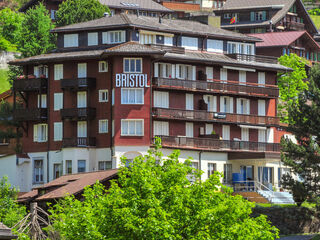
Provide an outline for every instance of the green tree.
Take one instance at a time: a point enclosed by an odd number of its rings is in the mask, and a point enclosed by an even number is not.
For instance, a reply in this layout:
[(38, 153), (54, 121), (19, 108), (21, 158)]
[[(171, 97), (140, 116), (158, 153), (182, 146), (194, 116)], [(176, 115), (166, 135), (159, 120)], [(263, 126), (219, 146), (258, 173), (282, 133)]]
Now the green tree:
[(297, 99), (298, 103), (296, 104), (289, 105), (288, 111), (288, 115), (291, 120), (286, 130), (295, 136), (297, 142), (293, 142), (292, 140), (283, 138), (281, 142), (282, 146), (282, 150), (281, 159), (285, 165), (291, 167), (292, 171), (299, 177), (298, 179), (288, 175), (283, 178), (283, 183), (286, 188), (292, 191), (295, 199), (299, 199), (298, 205), (304, 200), (307, 199), (311, 200), (316, 198), (320, 193), (320, 150), (319, 146), (320, 142), (320, 68), (318, 64), (311, 69), (310, 76), (309, 87), (302, 92)]
[(289, 123), (290, 121), (287, 114), (289, 106), (294, 105), (298, 103), (298, 97), (299, 93), (307, 89), (308, 87), (307, 76), (305, 68), (306, 60), (300, 57), (295, 54), (288, 55), (284, 55), (279, 58), (279, 63), (294, 70), (292, 72), (280, 73), (278, 77), (278, 84), (280, 95), (280, 101), (278, 105), (278, 113), (281, 118), (281, 121), (285, 123)]
[(109, 8), (106, 6), (102, 4), (97, 0), (67, 0), (65, 1), (59, 5), (59, 9), (56, 13), (56, 22), (57, 26), (63, 26), (72, 24), (82, 22), (88, 21), (103, 17), (105, 12), (110, 12)]
[[(111, 187), (107, 190), (99, 183), (85, 189), (83, 202), (72, 196), (68, 196), (57, 204), (50, 210), (53, 222), (53, 229), (59, 233), (63, 239), (85, 239), (89, 240), (108, 239), (207, 239), (217, 239), (258, 240), (275, 239), (278, 234), (278, 230), (267, 222), (266, 216), (260, 216), (256, 218), (249, 217), (254, 204), (245, 200), (240, 196), (232, 196), (231, 189), (224, 186), (220, 183), (221, 174), (217, 172), (204, 182), (198, 180), (201, 174), (200, 170), (192, 169), (190, 159), (180, 164), (178, 149), (164, 159), (160, 150), (160, 140), (158, 139), (154, 150), (150, 150), (146, 156), (135, 158), (129, 167), (121, 167), (119, 171), (119, 178), (111, 183)], [(189, 179), (195, 180), (191, 185)]]
[(24, 206), (21, 206), (16, 203), (17, 196), (18, 190), (10, 185), (8, 182), (8, 179), (5, 175), (0, 181), (0, 222), (2, 222), (6, 225), (10, 227), (14, 225), (26, 215), (26, 210)]
[(55, 48), (55, 36), (49, 32), (54, 26), (50, 18), (48, 11), (42, 3), (28, 10), (25, 15), (24, 19), (22, 23), (22, 30), (21, 28), (22, 33), (20, 36), (18, 49), (22, 54), (23, 57), (28, 57), (42, 54), (47, 52)]

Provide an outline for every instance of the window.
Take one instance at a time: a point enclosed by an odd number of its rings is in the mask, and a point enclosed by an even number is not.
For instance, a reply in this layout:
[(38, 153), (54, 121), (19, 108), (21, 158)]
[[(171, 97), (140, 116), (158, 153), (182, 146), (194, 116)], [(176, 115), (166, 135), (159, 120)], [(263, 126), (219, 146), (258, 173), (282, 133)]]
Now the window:
[(50, 10), (50, 16), (51, 20), (55, 20), (56, 14), (56, 10), (52, 10), (54, 9)]
[(34, 142), (46, 142), (47, 140), (48, 125), (46, 124), (35, 124), (34, 127)]
[(44, 178), (43, 177), (44, 168), (43, 163), (43, 159), (36, 159), (38, 160), (34, 160), (34, 183), (42, 183)]
[(122, 88), (121, 91), (121, 104), (143, 104), (144, 102), (144, 89), (142, 88)]
[(220, 112), (229, 113), (233, 113), (233, 99), (232, 97), (222, 96), (220, 98)]
[(176, 78), (181, 79), (192, 80), (196, 80), (196, 70), (195, 66), (179, 64), (177, 64), (176, 67)]
[(105, 170), (112, 169), (112, 162), (110, 161), (99, 161), (98, 164), (98, 170)]
[(214, 78), (213, 67), (206, 67), (206, 71), (207, 81), (211, 81), (212, 82)]
[(65, 168), (66, 174), (72, 174), (72, 160), (66, 160), (66, 170)]
[(208, 163), (208, 178), (212, 175), (213, 175), (216, 170), (216, 164), (214, 163)]
[(198, 38), (188, 37), (182, 37), (182, 39), (181, 43), (182, 47), (186, 48), (187, 49), (194, 50), (198, 50)]
[(186, 122), (186, 137), (193, 138), (194, 136), (193, 123), (191, 122)]
[(105, 120), (99, 120), (99, 133), (108, 133), (108, 120), (104, 119)]
[(158, 121), (154, 121), (153, 124), (153, 128), (154, 128), (153, 130), (154, 136), (169, 136), (169, 122)]
[(207, 111), (212, 112), (217, 112), (217, 96), (207, 95), (203, 95), (203, 99), (204, 101), (207, 105)]
[(225, 140), (230, 140), (230, 126), (228, 125), (222, 125), (222, 139)]
[(99, 90), (99, 102), (108, 102), (108, 90)]
[(87, 136), (87, 122), (85, 121), (78, 121), (77, 124), (77, 134), (78, 138), (86, 138)]
[(239, 84), (241, 85), (245, 85), (246, 81), (246, 71), (239, 71)]
[(230, 19), (231, 18), (231, 14), (229, 13), (225, 13), (224, 15), (224, 19)]
[(258, 100), (258, 116), (265, 116), (266, 114), (266, 104), (265, 100)]
[(112, 90), (112, 107), (114, 105), (115, 101), (115, 92), (113, 88)]
[(266, 11), (259, 11), (257, 12), (251, 12), (250, 15), (250, 20), (251, 22), (258, 21), (265, 21), (266, 19)]
[(86, 108), (87, 106), (87, 92), (85, 91), (81, 91), (77, 92), (77, 107), (80, 108)]
[(224, 82), (226, 82), (228, 79), (228, 70), (223, 68), (220, 68), (220, 80)]
[(63, 64), (55, 64), (54, 67), (54, 80), (59, 80), (63, 79)]
[(54, 93), (54, 111), (57, 111), (63, 108), (63, 93)]
[(53, 167), (53, 178), (56, 179), (60, 177), (61, 175), (61, 171), (62, 173), (61, 168), (61, 164), (54, 164)]
[(98, 45), (98, 33), (96, 32), (92, 32), (94, 33), (88, 33), (88, 46), (91, 46)]
[(262, 143), (266, 142), (266, 130), (262, 129), (258, 129), (258, 142), (264, 142)]
[(36, 78), (48, 78), (48, 66), (44, 65), (38, 65), (40, 66), (35, 66), (34, 69), (34, 74)]
[(232, 182), (232, 164), (224, 164), (224, 171), (223, 176), (224, 174), (223, 181), (225, 183), (231, 184)]
[(103, 32), (102, 37), (102, 43), (105, 44), (112, 44), (125, 42), (125, 31), (111, 31), (107, 32)]
[(249, 128), (241, 128), (241, 141), (249, 141)]
[(165, 36), (164, 39), (164, 45), (171, 46), (173, 46), (173, 37)]
[(254, 46), (255, 45), (251, 44), (236, 42), (228, 42), (227, 45), (227, 53), (230, 54), (238, 53), (241, 54), (254, 55)]
[(216, 40), (208, 39), (207, 42), (207, 51), (210, 52), (223, 53), (223, 41), (221, 40)]
[(248, 99), (241, 98), (237, 98), (237, 114), (244, 114), (249, 115), (250, 113), (250, 100)]
[(65, 48), (70, 47), (78, 47), (79, 43), (78, 45), (78, 34), (65, 34), (64, 37), (64, 46)]
[(105, 61), (99, 61), (99, 72), (108, 72), (108, 63)]
[(152, 92), (154, 93), (154, 107), (165, 108), (169, 108), (169, 93), (167, 92), (157, 91)]
[(137, 120), (135, 119), (122, 119), (121, 122), (121, 135), (124, 136), (143, 136), (144, 134), (144, 120), (142, 119)]
[(55, 122), (54, 125), (54, 141), (62, 141), (63, 135), (63, 123), (61, 122)]
[(87, 64), (85, 63), (79, 63), (78, 66), (78, 78), (86, 78), (87, 76)]
[(192, 94), (186, 94), (186, 110), (194, 110), (194, 95)]
[(158, 72), (159, 70), (158, 76), (165, 78), (171, 78), (173, 73), (174, 67), (174, 65), (170, 64), (163, 63), (159, 63), (158, 66)]
[(142, 71), (142, 59), (140, 58), (124, 58), (124, 72), (127, 73), (141, 73)]
[(140, 32), (139, 38), (139, 42), (142, 44), (156, 44), (156, 35), (152, 34), (141, 34)]
[(47, 95), (45, 94), (40, 95), (42, 96), (38, 95), (37, 107), (40, 108), (47, 108)]
[(265, 72), (258, 72), (258, 86), (261, 87), (265, 87)]
[(86, 160), (78, 160), (78, 173), (86, 172)]

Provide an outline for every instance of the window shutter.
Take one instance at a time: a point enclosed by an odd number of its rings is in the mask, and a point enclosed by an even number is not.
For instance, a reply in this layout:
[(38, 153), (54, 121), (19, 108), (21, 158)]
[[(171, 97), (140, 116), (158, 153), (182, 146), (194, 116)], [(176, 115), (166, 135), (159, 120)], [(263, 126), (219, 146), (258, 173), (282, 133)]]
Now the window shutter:
[(54, 80), (58, 80), (63, 79), (63, 64), (55, 64), (54, 67)]
[(181, 78), (180, 74), (179, 73), (180, 64), (176, 64), (176, 78)]
[(162, 129), (164, 137), (165, 136), (169, 136), (169, 122), (163, 122), (163, 129)]
[(266, 142), (266, 131), (262, 129), (259, 129), (258, 132), (258, 142)]
[(255, 12), (251, 12), (250, 15), (250, 19), (252, 22), (255, 21)]
[(213, 67), (206, 67), (206, 71), (207, 79), (208, 81), (212, 81), (213, 79)]
[(244, 141), (249, 141), (249, 129), (247, 128), (241, 128), (241, 140)]
[(268, 128), (267, 131), (267, 142), (269, 143), (273, 143), (274, 141), (274, 129), (272, 128)]
[(159, 77), (159, 63), (154, 63), (154, 77)]
[(43, 141), (47, 142), (48, 140), (48, 126), (46, 123), (44, 126), (44, 133), (45, 137), (44, 138), (45, 140)]
[(222, 128), (222, 136), (223, 140), (230, 140), (230, 126), (228, 125), (223, 125)]
[(246, 114), (248, 114), (249, 116), (250, 112), (250, 101), (248, 98), (246, 101)]
[(163, 106), (165, 108), (169, 108), (169, 92), (163, 92), (163, 99), (162, 99), (164, 103)]
[(223, 112), (225, 112), (224, 105), (224, 98), (226, 97), (220, 96), (220, 110), (218, 111)]
[(265, 100), (258, 100), (258, 116), (265, 116)]
[(63, 125), (62, 124), (64, 123), (60, 122), (55, 122), (54, 125), (54, 141), (60, 141), (62, 140), (63, 132), (62, 134), (63, 130), (63, 126), (62, 128)]
[(196, 80), (196, 66), (192, 66), (192, 80)]
[(241, 114), (241, 110), (240, 112), (241, 108), (241, 99), (237, 98), (236, 100), (237, 108), (237, 114)]
[(212, 133), (213, 129), (213, 124), (206, 124), (205, 126), (206, 130), (205, 128), (206, 134), (206, 135), (210, 135)]
[(212, 108), (213, 112), (217, 112), (217, 96), (213, 96), (213, 110)]
[(186, 110), (192, 110), (194, 109), (193, 94), (186, 94)]
[(33, 132), (34, 142), (38, 142), (38, 125), (36, 124), (33, 125), (33, 129), (34, 131)]
[(171, 78), (174, 78), (172, 79), (176, 78), (176, 71), (175, 66), (177, 65), (172, 64), (171, 67)]
[(262, 20), (265, 21), (266, 19), (266, 11), (263, 11), (262, 14)]
[(126, 31), (121, 31), (121, 40), (118, 42), (125, 42), (126, 41), (125, 37), (126, 39), (125, 32)]
[(261, 87), (265, 87), (265, 72), (258, 72), (258, 83), (259, 85), (257, 86)]
[(229, 113), (233, 113), (233, 97), (231, 97), (230, 96), (229, 101), (230, 106)]
[(188, 137), (193, 138), (194, 134), (193, 133), (193, 123), (191, 122), (186, 122), (186, 137)]

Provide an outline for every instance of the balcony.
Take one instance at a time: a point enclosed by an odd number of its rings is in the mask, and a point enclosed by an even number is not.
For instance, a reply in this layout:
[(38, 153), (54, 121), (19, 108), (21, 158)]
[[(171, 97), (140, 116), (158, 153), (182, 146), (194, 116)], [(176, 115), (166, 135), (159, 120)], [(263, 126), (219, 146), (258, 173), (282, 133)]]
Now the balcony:
[(208, 122), (224, 122), (242, 124), (262, 125), (265, 126), (279, 126), (281, 120), (277, 117), (264, 116), (250, 115), (238, 114), (224, 113), (218, 113), (210, 112), (203, 110), (187, 110), (175, 109), (157, 108), (153, 108), (153, 117), (158, 118), (164, 119), (185, 120), (189, 121), (191, 120), (199, 122), (199, 121)]
[(75, 78), (73, 79), (61, 79), (60, 81), (60, 85), (62, 89), (75, 90), (87, 89), (94, 88), (96, 85), (96, 79), (94, 78)]
[(279, 96), (279, 88), (275, 85), (265, 85), (261, 86), (257, 84), (252, 84), (247, 83), (243, 85), (237, 82), (229, 81), (213, 80), (213, 82), (203, 81), (197, 80), (195, 81), (189, 80), (173, 79), (165, 78), (153, 78), (153, 84), (155, 88), (173, 89), (177, 90), (190, 91), (195, 91), (209, 93), (219, 93), (241, 95), (247, 95), (259, 97), (265, 97), (274, 98)]
[(46, 120), (48, 115), (47, 108), (37, 108), (35, 109), (15, 109), (14, 112), (14, 119), (18, 121), (39, 121)]
[(88, 137), (76, 137), (72, 138), (64, 138), (62, 143), (63, 147), (63, 148), (72, 147), (92, 147), (96, 146), (96, 138)]
[(61, 117), (62, 119), (79, 120), (91, 120), (95, 118), (96, 114), (96, 109), (94, 108), (66, 108), (60, 110)]
[(27, 79), (18, 79), (13, 82), (13, 87), (14, 91), (21, 91), (25, 92), (30, 91), (37, 91), (41, 90), (46, 91), (48, 86), (48, 79), (46, 78), (31, 78)]
[(233, 152), (267, 152), (280, 153), (280, 144), (276, 143), (251, 142), (242, 141), (222, 140), (207, 138), (190, 138), (186, 137), (164, 136), (158, 136), (161, 138), (163, 147), (182, 148), (188, 148), (195, 149), (212, 151)]
[(250, 55), (244, 54), (234, 53), (232, 54), (227, 54), (227, 56), (236, 60), (240, 61), (253, 62), (257, 62), (273, 64), (278, 64), (278, 59), (275, 57), (268, 56), (256, 55)]
[(305, 25), (306, 24), (293, 21), (291, 21), (287, 23), (286, 22), (286, 26), (288, 30), (297, 31), (301, 31), (305, 30)]

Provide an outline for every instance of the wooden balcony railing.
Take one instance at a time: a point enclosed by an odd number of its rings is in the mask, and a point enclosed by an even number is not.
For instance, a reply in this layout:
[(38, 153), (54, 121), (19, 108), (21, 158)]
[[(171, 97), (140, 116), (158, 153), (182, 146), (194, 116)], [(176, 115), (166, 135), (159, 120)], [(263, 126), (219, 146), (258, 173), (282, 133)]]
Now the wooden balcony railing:
[(37, 91), (41, 89), (44, 90), (46, 90), (48, 85), (48, 79), (46, 78), (30, 78), (28, 79), (16, 79), (13, 83), (13, 89), (16, 91), (25, 91), (23, 92), (30, 91)]
[(299, 31), (301, 31), (305, 30), (305, 25), (306, 24), (293, 21), (288, 22), (286, 24), (286, 28), (287, 26), (288, 30)]
[(64, 119), (83, 120), (90, 120), (95, 118), (96, 114), (96, 109), (94, 108), (65, 108), (60, 110), (61, 118)]
[(180, 120), (186, 120), (203, 121), (226, 122), (230, 123), (247, 124), (260, 125), (275, 126), (279, 126), (281, 120), (277, 117), (266, 116), (248, 115), (243, 114), (221, 113), (210, 112), (203, 110), (185, 110), (177, 109), (157, 108), (153, 108), (153, 116), (157, 118), (171, 119)]
[(211, 93), (223, 93), (241, 95), (245, 95), (265, 97), (279, 97), (279, 90), (277, 86), (273, 85), (261, 85), (255, 84), (255, 85), (247, 83), (242, 85), (237, 82), (229, 81), (213, 80), (212, 82), (206, 81), (194, 80), (196, 81), (188, 80), (175, 79), (163, 78), (154, 78), (153, 81), (154, 87), (174, 89), (178, 90), (195, 91), (199, 91)]
[(63, 140), (62, 144), (64, 148), (69, 147), (92, 147), (96, 146), (96, 138), (90, 137), (76, 137), (72, 138), (63, 138)]
[(193, 148), (206, 150), (225, 151), (237, 151), (260, 152), (280, 152), (280, 144), (276, 143), (251, 142), (242, 141), (222, 140), (206, 138), (190, 138), (186, 137), (164, 136), (159, 136), (162, 141), (162, 146), (166, 147), (189, 148)]
[(96, 79), (94, 78), (76, 78), (74, 79), (61, 79), (60, 81), (60, 85), (62, 89), (68, 89), (72, 90), (72, 89), (76, 90), (81, 89), (87, 89), (94, 88), (96, 85)]
[(185, 52), (185, 48), (183, 47), (171, 46), (156, 44), (145, 44), (154, 48), (155, 48), (166, 51), (167, 52), (173, 53), (184, 54)]
[(37, 108), (35, 109), (15, 109), (14, 112), (14, 119), (18, 121), (38, 121), (45, 120), (47, 119), (47, 115), (48, 113), (47, 108)]
[(278, 59), (275, 57), (259, 55), (252, 55), (244, 54), (234, 53), (232, 54), (227, 54), (229, 57), (239, 61), (254, 62), (269, 63), (274, 64), (278, 64)]

